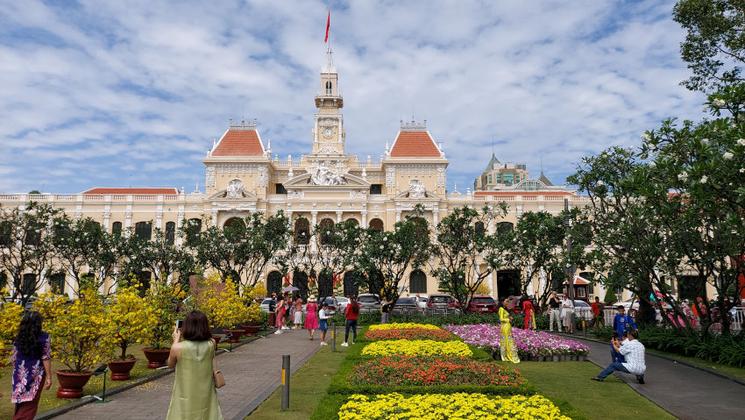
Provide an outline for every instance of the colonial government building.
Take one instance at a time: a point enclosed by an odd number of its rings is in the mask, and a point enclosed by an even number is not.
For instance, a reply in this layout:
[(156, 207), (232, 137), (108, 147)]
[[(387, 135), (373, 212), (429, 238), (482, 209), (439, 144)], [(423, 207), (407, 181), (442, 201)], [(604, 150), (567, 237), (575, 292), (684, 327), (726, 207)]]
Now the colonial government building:
[[(204, 226), (209, 224), (223, 226), (233, 218), (242, 218), (252, 212), (275, 213), (281, 209), (290, 217), (296, 232), (308, 231), (317, 224), (354, 219), (361, 225), (388, 230), (419, 203), (426, 209), (425, 218), (434, 226), (454, 208), (467, 205), (478, 208), (504, 201), (509, 205), (509, 215), (488, 228), (495, 231), (499, 223), (514, 223), (520, 214), (527, 211), (561, 212), (566, 198), (571, 206), (581, 205), (584, 199), (566, 188), (553, 186), (543, 174), (537, 179), (530, 179), (525, 165), (502, 163), (493, 155), (485, 170), (465, 192), (446, 191), (448, 158), (436, 138), (449, 133), (429, 133), (425, 123), (403, 122), (398, 133), (380, 133), (391, 140), (380, 146), (384, 153), (381, 160), (361, 159), (347, 153), (345, 128), (342, 111), (344, 104), (339, 88), (339, 77), (328, 50), (326, 62), (320, 73), (319, 90), (314, 99), (316, 110), (308, 152), (298, 159), (273, 157), (270, 144), (264, 141), (254, 122), (231, 124), (204, 158), (204, 192), (187, 193), (176, 188), (92, 188), (77, 194), (12, 194), (0, 195), (2, 207), (23, 206), (30, 200), (49, 203), (76, 217), (92, 217), (110, 232), (134, 227), (136, 234), (149, 237), (155, 227), (173, 235), (185, 219), (196, 219)], [(406, 276), (405, 293), (433, 293), (437, 291), (437, 281), (425, 272), (416, 271)], [(512, 293), (519, 273), (501, 270), (489, 279), (488, 285), (493, 295)], [(279, 278), (273, 267), (264, 274), (270, 289), (278, 286)]]

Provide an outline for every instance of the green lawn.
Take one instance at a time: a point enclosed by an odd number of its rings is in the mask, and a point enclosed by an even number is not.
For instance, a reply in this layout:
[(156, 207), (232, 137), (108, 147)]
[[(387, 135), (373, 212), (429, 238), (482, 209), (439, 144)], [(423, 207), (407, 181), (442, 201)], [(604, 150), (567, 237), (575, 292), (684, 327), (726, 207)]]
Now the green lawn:
[[(674, 418), (662, 409), (637, 393), (623, 382), (612, 376), (603, 383), (594, 382), (589, 379), (599, 372), (599, 368), (588, 362), (524, 362), (515, 366), (527, 379), (537, 392), (547, 397), (560, 407), (562, 413), (574, 419), (619, 419), (623, 418), (662, 419), (670, 419)], [(345, 396), (336, 394), (327, 394), (326, 389), (332, 384), (334, 375), (342, 368), (346, 370), (350, 361), (344, 362), (347, 352), (357, 355), (362, 342), (347, 350), (337, 345), (337, 353), (332, 352), (330, 346), (322, 349), (292, 376), (290, 410), (285, 412), (280, 411), (280, 389), (277, 390), (247, 418), (251, 420), (333, 419), (338, 409), (344, 402)]]
[(630, 418), (649, 419), (670, 419), (674, 418), (655, 404), (637, 393), (627, 385), (612, 375), (602, 384), (589, 379), (598, 374), (600, 368), (590, 362), (521, 362), (518, 367), (520, 371), (536, 389), (540, 393), (552, 400), (561, 408), (563, 413), (575, 419), (626, 419)]

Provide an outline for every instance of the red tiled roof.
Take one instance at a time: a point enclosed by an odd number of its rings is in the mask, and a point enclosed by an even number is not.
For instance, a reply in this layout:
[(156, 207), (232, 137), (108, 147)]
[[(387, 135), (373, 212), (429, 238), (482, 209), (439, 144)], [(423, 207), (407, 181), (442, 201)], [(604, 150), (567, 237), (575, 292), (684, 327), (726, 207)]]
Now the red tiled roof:
[(178, 195), (179, 193), (176, 188), (116, 188), (93, 188), (81, 193), (84, 195), (114, 195), (118, 194), (135, 195)]
[(223, 156), (262, 156), (265, 152), (257, 130), (251, 129), (229, 128), (220, 140), (211, 155), (216, 157)]
[(441, 157), (440, 151), (427, 131), (400, 131), (390, 151), (390, 157)]
[(517, 195), (524, 196), (565, 196), (563, 195), (571, 196), (576, 194), (571, 191), (532, 191), (510, 190), (505, 191), (474, 191), (474, 196), (513, 196)]

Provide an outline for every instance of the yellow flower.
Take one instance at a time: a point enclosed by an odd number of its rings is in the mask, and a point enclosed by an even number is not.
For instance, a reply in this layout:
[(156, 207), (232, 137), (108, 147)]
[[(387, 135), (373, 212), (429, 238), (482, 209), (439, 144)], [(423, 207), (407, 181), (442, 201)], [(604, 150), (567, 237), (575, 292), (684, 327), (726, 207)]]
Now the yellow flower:
[(372, 325), (368, 328), (370, 331), (381, 330), (406, 329), (418, 328), (421, 329), (428, 329), (437, 330), (442, 328), (431, 324), (405, 323), (388, 323), (386, 324), (380, 324)]
[(387, 356), (396, 354), (400, 355), (419, 356), (433, 356), (440, 355), (470, 357), (474, 354), (468, 345), (460, 341), (451, 341), (443, 342), (431, 340), (388, 340), (374, 342), (367, 345), (363, 348), (361, 354), (367, 356)]

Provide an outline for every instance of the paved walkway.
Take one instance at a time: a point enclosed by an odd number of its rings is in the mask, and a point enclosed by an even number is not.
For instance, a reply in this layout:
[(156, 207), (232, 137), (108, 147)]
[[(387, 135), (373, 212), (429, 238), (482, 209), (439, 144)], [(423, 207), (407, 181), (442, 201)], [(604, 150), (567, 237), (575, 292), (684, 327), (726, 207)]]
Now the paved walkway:
[[(320, 348), (318, 340), (310, 341), (306, 331), (287, 331), (280, 335), (271, 334), (235, 349), (232, 353), (221, 354), (216, 357), (216, 365), (225, 374), (226, 386), (217, 391), (223, 416), (227, 420), (241, 420), (261, 403), (279, 386), (281, 365), (281, 354), (290, 354), (293, 373), (300, 367)], [(105, 404), (90, 403), (56, 418), (63, 419), (88, 420), (99, 419), (112, 420), (116, 419), (149, 420), (165, 418), (169, 404), (174, 376), (166, 376), (112, 396)]]
[[(617, 373), (616, 375), (639, 393), (665, 409), (680, 419), (726, 419), (745, 418), (745, 386), (707, 372), (646, 353), (646, 366), (645, 385), (639, 385), (633, 375)], [(590, 346), (589, 360), (604, 367), (610, 363), (609, 344), (604, 344), (589, 340), (583, 340), (579, 337), (574, 336), (571, 338), (579, 339)], [(604, 386), (601, 382), (597, 386)]]

